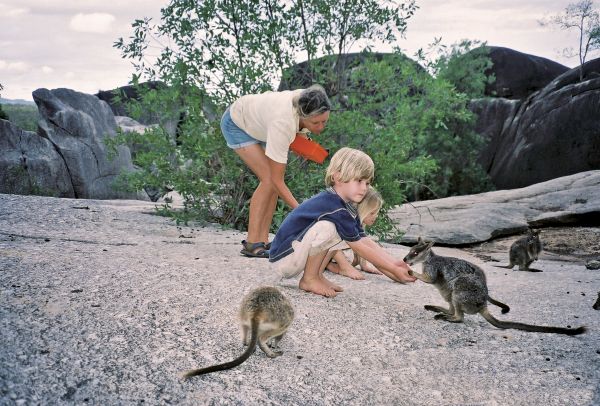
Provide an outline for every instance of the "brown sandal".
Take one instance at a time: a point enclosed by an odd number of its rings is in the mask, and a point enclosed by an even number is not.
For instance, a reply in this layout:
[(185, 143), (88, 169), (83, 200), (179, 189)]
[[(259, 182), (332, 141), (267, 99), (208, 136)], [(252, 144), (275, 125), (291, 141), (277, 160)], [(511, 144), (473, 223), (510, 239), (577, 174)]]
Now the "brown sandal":
[(244, 240), (243, 239), (242, 244), (244, 248), (239, 252), (246, 257), (261, 258), (269, 258), (269, 251), (265, 243), (263, 242), (250, 243)]

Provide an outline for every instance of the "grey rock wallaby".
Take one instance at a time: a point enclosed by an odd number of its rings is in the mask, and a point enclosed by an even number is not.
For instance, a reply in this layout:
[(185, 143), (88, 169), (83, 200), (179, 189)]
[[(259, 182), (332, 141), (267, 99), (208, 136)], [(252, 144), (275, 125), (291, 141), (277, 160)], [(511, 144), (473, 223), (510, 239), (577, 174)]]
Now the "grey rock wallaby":
[(269, 358), (274, 358), (283, 354), (277, 347), (279, 342), (283, 337), (294, 318), (294, 312), (291, 302), (277, 289), (273, 287), (259, 287), (251, 292), (243, 299), (239, 313), (241, 323), (243, 342), (247, 347), (246, 351), (236, 359), (225, 363), (188, 371), (182, 376), (185, 378), (233, 368), (245, 362), (255, 350), (257, 343)]
[(507, 305), (497, 301), (489, 296), (485, 273), (481, 268), (467, 261), (458, 258), (439, 256), (432, 251), (433, 242), (424, 242), (420, 237), (417, 244), (409, 252), (403, 260), (409, 265), (423, 263), (423, 273), (408, 271), (411, 275), (426, 283), (433, 284), (439, 291), (442, 296), (449, 304), (449, 309), (437, 306), (426, 305), (425, 309), (439, 313), (434, 318), (454, 322), (462, 322), (465, 314), (481, 314), (489, 323), (498, 328), (505, 329), (517, 329), (532, 332), (555, 333), (571, 335), (581, 334), (586, 331), (586, 327), (569, 328), (533, 325), (509, 321), (498, 320), (490, 313), (487, 307), (487, 301), (500, 307), (503, 313), (507, 313), (511, 309)]
[(528, 234), (516, 240), (511, 246), (509, 250), (509, 264), (505, 266), (494, 265), (497, 267), (512, 269), (516, 265), (518, 265), (520, 271), (538, 272), (542, 272), (542, 270), (530, 268), (529, 267), (532, 262), (538, 259), (539, 254), (542, 250), (542, 243), (540, 239), (538, 230), (529, 230)]

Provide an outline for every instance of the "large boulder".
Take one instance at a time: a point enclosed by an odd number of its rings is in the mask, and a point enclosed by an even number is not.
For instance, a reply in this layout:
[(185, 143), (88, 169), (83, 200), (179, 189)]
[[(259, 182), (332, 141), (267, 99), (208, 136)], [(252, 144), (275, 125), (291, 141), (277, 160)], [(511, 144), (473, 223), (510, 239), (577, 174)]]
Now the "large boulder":
[(94, 96), (67, 89), (58, 89), (50, 90), (43, 88), (32, 92), (42, 118), (39, 123), (39, 134), (50, 142), (66, 164), (73, 189), (75, 198), (104, 199), (126, 199), (147, 198), (142, 194), (122, 191), (115, 188), (115, 180), (121, 172), (134, 170), (129, 149), (124, 146), (118, 146), (115, 156), (110, 156), (105, 140), (116, 136), (116, 124), (114, 116), (109, 106)]
[(478, 161), (484, 170), (489, 173), (491, 167), (494, 161), (494, 157), (498, 152), (498, 146), (503, 135), (512, 124), (512, 120), (521, 104), (521, 100), (512, 100), (501, 98), (472, 99), (469, 105), (469, 109), (476, 114), (477, 118), (474, 130), (486, 140), (485, 145), (479, 153)]
[[(129, 116), (130, 114), (127, 104), (130, 101), (141, 101), (143, 93), (153, 90), (161, 90), (166, 88), (166, 86), (163, 82), (157, 81), (150, 81), (135, 85), (126, 85), (112, 90), (104, 91), (99, 91), (95, 96), (109, 105), (115, 116)], [(144, 116), (136, 120), (145, 124), (150, 123), (156, 123), (157, 117), (149, 116)]]
[[(481, 161), (485, 166), (495, 186), (500, 189), (523, 187), (559, 177), (600, 168), (600, 57), (583, 65), (584, 80), (580, 82), (578, 68), (570, 70), (554, 80), (543, 89), (519, 103), (501, 101), (479, 102), (479, 108), (487, 124), (480, 122), (478, 131), (489, 137), (490, 142), (487, 148), (482, 152)], [(484, 120), (480, 115), (480, 121)]]
[[(99, 91), (96, 95), (99, 99), (105, 101), (110, 107), (115, 116), (131, 116), (132, 112), (129, 105), (133, 102), (139, 102), (143, 100), (143, 95), (149, 92), (166, 90), (167, 86), (163, 82), (157, 81), (151, 81), (133, 85), (127, 85), (112, 90), (104, 91)], [(160, 124), (171, 137), (176, 137), (177, 127), (179, 122), (182, 117), (182, 110), (180, 106), (174, 107), (153, 111), (149, 109), (142, 109), (141, 113), (135, 117), (136, 121), (145, 125)]]
[(24, 131), (8, 121), (0, 119), (0, 193), (18, 194), (25, 195), (33, 194), (60, 197), (75, 197), (74, 191), (65, 162), (60, 154), (49, 140), (40, 136), (34, 132)]
[(561, 224), (576, 223), (591, 224), (600, 220), (600, 169), (564, 177), (518, 189), (496, 191), (472, 195), (452, 197), (404, 204), (389, 211), (390, 218), (396, 222), (398, 229), (404, 232), (401, 243), (415, 243), (420, 235), (425, 239), (448, 245), (462, 245), (483, 242), (499, 236), (521, 233), (529, 227), (540, 227)]
[(485, 72), (488, 75), (492, 74), (496, 77), (494, 82), (486, 86), (485, 94), (489, 96), (499, 97), (511, 99), (522, 99), (543, 88), (554, 79), (569, 70), (569, 68), (551, 60), (541, 57), (523, 53), (509, 48), (501, 47), (489, 46), (490, 51), (489, 56), (492, 61), (493, 66)]

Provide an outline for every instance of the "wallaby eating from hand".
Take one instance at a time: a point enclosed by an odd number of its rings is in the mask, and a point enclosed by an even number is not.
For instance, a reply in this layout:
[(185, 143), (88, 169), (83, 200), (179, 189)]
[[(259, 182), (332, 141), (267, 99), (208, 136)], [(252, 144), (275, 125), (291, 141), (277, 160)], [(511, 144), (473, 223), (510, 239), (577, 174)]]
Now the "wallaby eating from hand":
[(511, 246), (509, 250), (509, 263), (507, 266), (493, 265), (497, 267), (512, 269), (516, 265), (518, 265), (520, 271), (538, 272), (542, 272), (542, 270), (530, 268), (529, 267), (532, 262), (538, 259), (539, 254), (542, 250), (542, 243), (539, 236), (539, 231), (535, 230), (529, 230), (528, 234), (516, 240)]
[(403, 261), (410, 265), (422, 263), (423, 269), (423, 274), (413, 271), (408, 271), (411, 275), (424, 282), (432, 284), (437, 288), (442, 296), (449, 304), (449, 310), (438, 306), (426, 305), (425, 309), (439, 313), (434, 318), (458, 323), (463, 321), (464, 313), (471, 314), (479, 313), (493, 326), (503, 329), (517, 329), (532, 332), (555, 333), (571, 335), (581, 334), (586, 331), (586, 327), (568, 328), (533, 325), (515, 322), (498, 320), (490, 313), (487, 307), (487, 301), (502, 308), (502, 313), (507, 313), (510, 307), (489, 297), (485, 274), (481, 268), (465, 260), (451, 257), (437, 256), (432, 250), (433, 242), (425, 242), (419, 237), (418, 242), (405, 257)]
[(294, 311), (290, 301), (277, 289), (273, 287), (259, 287), (251, 292), (243, 299), (239, 314), (241, 322), (243, 341), (247, 348), (244, 353), (232, 361), (186, 372), (183, 376), (185, 378), (233, 368), (246, 361), (255, 350), (257, 343), (269, 358), (274, 358), (284, 353), (276, 347), (292, 322), (294, 317)]

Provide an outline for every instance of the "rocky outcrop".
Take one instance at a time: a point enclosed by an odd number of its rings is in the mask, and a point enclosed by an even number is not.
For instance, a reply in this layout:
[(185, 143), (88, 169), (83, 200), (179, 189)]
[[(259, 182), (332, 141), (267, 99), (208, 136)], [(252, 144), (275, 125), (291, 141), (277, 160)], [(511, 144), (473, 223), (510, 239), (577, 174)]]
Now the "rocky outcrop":
[(476, 130), (490, 141), (481, 154), (480, 161), (489, 174), (496, 187), (502, 189), (517, 188), (580, 172), (600, 169), (600, 58), (584, 64), (584, 81), (580, 82), (578, 69), (572, 69), (556, 78), (543, 89), (522, 101), (511, 101), (504, 99), (484, 99), (475, 101), (471, 104), (472, 110), (480, 115)]
[(61, 156), (50, 141), (33, 132), (24, 131), (8, 121), (0, 119), (0, 193), (48, 195), (58, 197), (74, 197), (74, 191), (71, 183), (67, 166)]
[(116, 136), (116, 122), (108, 105), (93, 96), (67, 89), (48, 90), (41, 88), (32, 93), (42, 118), (39, 123), (39, 135), (51, 144), (65, 166), (73, 191), (73, 197), (80, 198), (110, 199), (121, 198), (144, 198), (144, 196), (136, 193), (126, 192), (116, 189), (114, 183), (120, 172), (133, 170), (129, 148), (120, 145), (115, 156), (110, 158), (104, 140)]
[(489, 46), (489, 56), (493, 64), (491, 68), (486, 71), (487, 76), (492, 74), (496, 77), (494, 82), (486, 86), (485, 93), (488, 96), (498, 97), (512, 99), (522, 99), (543, 88), (558, 76), (568, 71), (569, 68), (551, 60), (541, 57), (523, 53), (509, 48), (501, 47)]
[(479, 153), (478, 161), (486, 172), (489, 173), (491, 167), (495, 156), (498, 152), (498, 145), (502, 139), (503, 134), (510, 128), (513, 119), (521, 104), (521, 100), (512, 100), (501, 98), (486, 98), (484, 99), (475, 99), (470, 102), (469, 109), (476, 114), (477, 118), (475, 126), (475, 131), (483, 137), (486, 141), (485, 145)]
[[(99, 91), (95, 96), (109, 105), (115, 116), (129, 116), (130, 114), (127, 107), (127, 102), (134, 100), (139, 102), (142, 98), (142, 94), (148, 91), (165, 89), (166, 85), (162, 82), (158, 81), (150, 81), (136, 85), (127, 85), (112, 90), (104, 91)], [(145, 116), (137, 120), (144, 123), (148, 121), (151, 123), (156, 123), (156, 117)]]
[(401, 240), (402, 243), (414, 243), (420, 235), (425, 239), (448, 245), (461, 245), (487, 241), (495, 237), (520, 233), (528, 228), (580, 222), (590, 225), (600, 220), (600, 169), (559, 178), (520, 189), (496, 191), (473, 195), (453, 197), (405, 204), (390, 211), (389, 215), (397, 224), (398, 229), (405, 233)]

